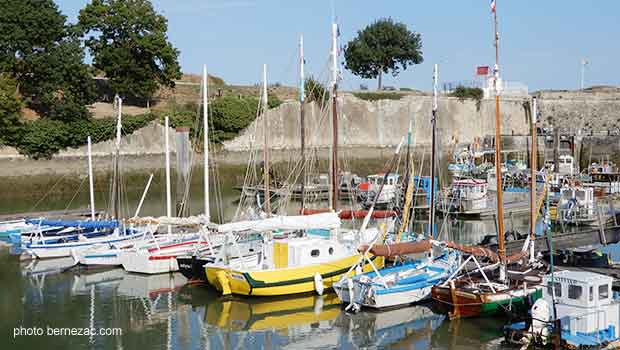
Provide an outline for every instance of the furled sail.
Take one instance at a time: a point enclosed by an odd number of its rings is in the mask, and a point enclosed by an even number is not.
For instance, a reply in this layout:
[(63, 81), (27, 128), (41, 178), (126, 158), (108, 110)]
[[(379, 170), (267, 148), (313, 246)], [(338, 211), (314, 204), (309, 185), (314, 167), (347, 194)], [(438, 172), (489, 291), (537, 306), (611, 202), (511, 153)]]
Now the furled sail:
[(119, 222), (116, 220), (83, 221), (81, 220), (57, 220), (35, 219), (27, 219), (26, 223), (37, 225), (53, 226), (72, 227), (76, 227), (84, 229), (97, 229), (95, 228), (108, 229), (115, 228), (119, 226)]
[[(364, 219), (370, 210), (343, 210), (338, 212), (339, 218), (343, 220), (358, 219)], [(394, 217), (398, 215), (397, 211), (391, 210), (374, 210), (372, 214), (372, 218), (376, 219)], [(321, 213), (325, 213), (330, 212), (330, 209), (313, 209), (305, 208), (301, 210), (301, 215), (313, 215)]]
[[(389, 244), (374, 245), (370, 248), (369, 252), (376, 256), (389, 257), (394, 257), (402, 255), (420, 253), (426, 252), (432, 249), (432, 244), (430, 240), (422, 240), (415, 242), (408, 242)], [(364, 252), (368, 249), (369, 245), (363, 245), (358, 248), (359, 252)]]
[(295, 230), (318, 229), (336, 229), (340, 227), (341, 223), (340, 219), (336, 213), (329, 212), (311, 215), (289, 216), (277, 216), (259, 220), (253, 220), (233, 222), (224, 224), (217, 226), (220, 233), (249, 231), (258, 232), (264, 232), (278, 230)]

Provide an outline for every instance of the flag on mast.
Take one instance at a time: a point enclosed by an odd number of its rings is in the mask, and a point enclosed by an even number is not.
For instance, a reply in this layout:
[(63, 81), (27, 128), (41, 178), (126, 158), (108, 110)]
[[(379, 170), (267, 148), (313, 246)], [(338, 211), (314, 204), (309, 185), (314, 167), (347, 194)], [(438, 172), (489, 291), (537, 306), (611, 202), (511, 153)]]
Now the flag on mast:
[(496, 2), (495, 0), (491, 0), (491, 9), (492, 13), (495, 13), (496, 11)]

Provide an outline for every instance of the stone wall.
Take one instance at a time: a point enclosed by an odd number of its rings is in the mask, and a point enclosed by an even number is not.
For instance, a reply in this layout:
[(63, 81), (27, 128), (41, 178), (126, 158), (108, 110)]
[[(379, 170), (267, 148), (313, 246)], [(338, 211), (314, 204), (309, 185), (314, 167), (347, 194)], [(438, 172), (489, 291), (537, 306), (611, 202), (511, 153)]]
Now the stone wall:
[[(394, 147), (406, 135), (410, 120), (414, 126), (414, 136), (416, 144), (427, 145), (431, 142), (431, 127), (430, 123), (432, 103), (432, 96), (406, 96), (399, 100), (383, 100), (371, 102), (359, 99), (350, 94), (345, 94), (340, 98), (339, 125), (339, 144), (343, 147), (373, 147), (377, 148)], [(441, 97), (438, 104), (437, 123), (440, 144), (471, 142), (476, 138), (495, 133), (495, 100), (478, 101), (469, 99), (463, 100), (450, 97)], [(288, 102), (276, 109), (271, 110), (266, 114), (269, 121), (270, 145), (271, 149), (298, 149), (300, 144), (299, 103)], [(309, 147), (329, 147), (332, 141), (331, 116), (329, 110), (322, 110), (313, 102), (306, 107), (306, 139)], [(523, 103), (527, 99), (504, 99), (501, 104), (502, 118), (502, 134), (512, 135), (525, 134), (529, 131)], [(231, 152), (241, 152), (263, 147), (263, 121), (260, 117), (238, 137), (224, 144), (224, 150)]]

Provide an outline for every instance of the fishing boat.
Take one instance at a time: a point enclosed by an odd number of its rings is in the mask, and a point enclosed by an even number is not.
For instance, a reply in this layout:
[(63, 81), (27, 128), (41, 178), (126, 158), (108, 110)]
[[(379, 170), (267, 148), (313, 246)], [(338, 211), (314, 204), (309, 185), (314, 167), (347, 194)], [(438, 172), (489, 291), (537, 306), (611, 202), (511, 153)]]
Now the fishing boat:
[(543, 297), (534, 304), (531, 311), (531, 317), (523, 322), (514, 323), (504, 328), (505, 337), (507, 342), (520, 345), (524, 348), (531, 346), (541, 347), (552, 343), (569, 349), (617, 348), (620, 344), (620, 299), (612, 290), (613, 281), (612, 277), (586, 271), (571, 271), (565, 270), (544, 276), (544, 287)]
[[(595, 207), (594, 188), (581, 186), (580, 183), (568, 186), (564, 186), (560, 188), (560, 193), (557, 208), (557, 219), (562, 221), (567, 224), (578, 225), (594, 225), (598, 224), (599, 219), (604, 220), (598, 214)], [(609, 215), (605, 214), (605, 222), (612, 217)]]
[[(386, 174), (380, 173), (379, 174), (369, 175), (366, 183), (363, 183), (358, 186), (359, 194), (364, 193), (363, 198), (364, 200), (362, 204), (365, 208), (369, 208), (372, 202), (376, 202), (375, 206), (382, 207), (388, 207), (397, 206), (401, 191), (399, 183), (400, 175), (396, 173), (390, 173)], [(383, 189), (380, 194), (378, 190), (381, 186)], [(375, 201), (375, 196), (378, 199)]]
[[(527, 312), (533, 303), (542, 296), (542, 289), (539, 285), (542, 280), (537, 270), (538, 264), (534, 250), (536, 213), (535, 209), (536, 195), (536, 182), (531, 180), (530, 205), (530, 233), (522, 251), (510, 256), (506, 256), (504, 220), (503, 191), (496, 191), (497, 213), (496, 211), (498, 248), (497, 253), (485, 247), (466, 246), (451, 242), (446, 242), (447, 247), (458, 250), (470, 256), (459, 267), (455, 273), (443, 283), (432, 288), (432, 298), (446, 309), (451, 319), (463, 317), (475, 317), (506, 313), (518, 315)], [(492, 8), (494, 26), (496, 57), (493, 82), (495, 98), (495, 164), (497, 188), (502, 189), (501, 162), (501, 133), (499, 51), (499, 38), (496, 1), (494, 1)], [(537, 107), (532, 107), (531, 129), (536, 130)], [(483, 267), (478, 258), (487, 259), (490, 263)], [(470, 271), (465, 268), (471, 262), (476, 268)], [(532, 146), (532, 153), (536, 149)]]

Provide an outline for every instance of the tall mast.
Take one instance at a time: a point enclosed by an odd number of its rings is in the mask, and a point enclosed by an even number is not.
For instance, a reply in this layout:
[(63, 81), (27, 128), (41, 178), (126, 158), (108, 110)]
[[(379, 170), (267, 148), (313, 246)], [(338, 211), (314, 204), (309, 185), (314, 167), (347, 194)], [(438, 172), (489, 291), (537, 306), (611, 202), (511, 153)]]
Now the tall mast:
[(494, 0), (494, 4), (492, 8), (494, 23), (495, 46), (496, 56), (496, 62), (494, 68), (494, 85), (496, 108), (496, 112), (495, 121), (496, 125), (495, 140), (495, 163), (497, 190), (496, 189), (497, 197), (498, 245), (498, 250), (500, 261), (502, 266), (500, 269), (500, 279), (505, 280), (505, 255), (503, 209), (503, 192), (501, 166), (501, 123), (499, 86), (498, 85), (500, 76), (499, 61), (499, 37), (497, 13), (496, 6), (497, 0)]
[(433, 73), (433, 94), (432, 117), (431, 121), (432, 127), (431, 159), (430, 180), (430, 195), (431, 193), (429, 211), (429, 237), (434, 238), (435, 205), (435, 185), (436, 155), (436, 115), (438, 107), (438, 94), (437, 90), (438, 76), (438, 65), (435, 63)]
[(531, 122), (531, 130), (532, 140), (530, 161), (531, 175), (530, 204), (531, 208), (530, 219), (530, 245), (529, 249), (530, 257), (530, 261), (534, 261), (534, 247), (535, 233), (537, 210), (537, 205), (536, 201), (537, 193), (536, 179), (537, 169), (537, 133), (536, 128), (538, 108), (537, 107), (537, 100), (535, 96), (532, 101)]
[(209, 149), (208, 116), (208, 82), (207, 67), (205, 64), (203, 67), (203, 137), (204, 169), (204, 213), (206, 217), (207, 221), (210, 221), (210, 209), (209, 186)]
[(304, 53), (303, 40), (303, 36), (300, 36), (299, 48), (300, 60), (300, 79), (299, 88), (300, 110), (300, 128), (301, 150), (301, 170), (302, 168), (301, 176), (302, 180), (301, 185), (301, 209), (303, 213), (305, 206), (305, 192), (306, 176), (305, 143), (305, 74), (304, 70), (305, 64)]
[[(171, 185), (170, 162), (170, 157), (169, 134), (169, 118), (167, 115), (165, 118), (165, 128), (164, 132), (165, 144), (165, 170), (166, 192), (166, 217), (172, 217), (171, 192)], [(168, 234), (171, 234), (171, 227), (172, 226), (168, 225)]]
[(267, 85), (267, 66), (268, 65), (264, 64), (263, 71), (263, 80), (262, 103), (263, 122), (264, 144), (263, 156), (264, 164), (264, 204), (265, 212), (268, 217), (271, 216), (270, 197), (270, 175), (269, 152), (269, 125), (267, 117), (268, 100)]
[(337, 103), (338, 66), (338, 43), (337, 39), (338, 35), (338, 27), (336, 23), (332, 23), (332, 28), (332, 132), (333, 136), (332, 141), (332, 157), (331, 182), (332, 198), (331, 209), (335, 211), (337, 210), (338, 195), (338, 126)]
[(95, 212), (94, 195), (93, 172), (92, 161), (91, 138), (89, 135), (87, 138), (88, 167), (89, 185), (90, 204), (91, 210), (91, 220), (95, 221)]
[(114, 216), (116, 220), (120, 219), (120, 208), (121, 202), (119, 165), (120, 149), (122, 126), (122, 99), (117, 94), (116, 98), (118, 109), (117, 121), (116, 134), (116, 145), (114, 165), (114, 181), (113, 196)]

